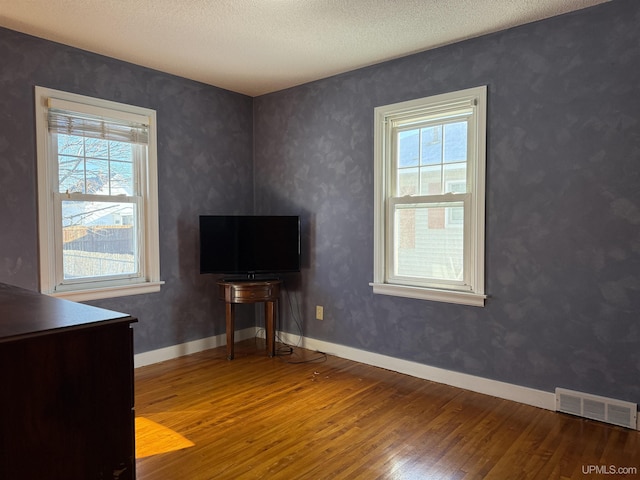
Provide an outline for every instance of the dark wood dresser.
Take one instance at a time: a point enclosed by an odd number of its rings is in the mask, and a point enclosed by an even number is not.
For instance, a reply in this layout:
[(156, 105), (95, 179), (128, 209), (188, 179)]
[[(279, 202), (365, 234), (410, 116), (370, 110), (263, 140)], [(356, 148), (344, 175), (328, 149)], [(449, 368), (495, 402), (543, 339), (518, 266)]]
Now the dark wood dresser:
[(132, 323), (137, 320), (124, 314), (47, 296), (0, 283), (0, 478), (22, 480), (135, 480), (133, 353)]

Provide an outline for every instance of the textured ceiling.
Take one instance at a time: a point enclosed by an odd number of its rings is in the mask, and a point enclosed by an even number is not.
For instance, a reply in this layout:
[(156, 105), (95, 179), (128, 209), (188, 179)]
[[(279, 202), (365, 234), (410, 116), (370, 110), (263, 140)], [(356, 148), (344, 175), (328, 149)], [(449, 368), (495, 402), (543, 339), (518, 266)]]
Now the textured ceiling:
[(0, 26), (249, 95), (256, 96), (409, 54), (598, 4), (610, 0), (0, 0)]

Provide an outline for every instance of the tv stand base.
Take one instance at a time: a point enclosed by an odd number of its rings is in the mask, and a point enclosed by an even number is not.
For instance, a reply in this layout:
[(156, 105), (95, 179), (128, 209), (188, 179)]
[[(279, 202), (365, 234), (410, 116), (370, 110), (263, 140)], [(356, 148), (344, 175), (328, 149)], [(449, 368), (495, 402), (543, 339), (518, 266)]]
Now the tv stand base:
[(281, 280), (222, 280), (217, 283), (218, 287), (219, 298), (225, 302), (226, 331), (227, 343), (227, 359), (231, 361), (234, 357), (235, 310), (235, 304), (264, 302), (267, 351), (270, 357), (275, 356), (275, 325), (276, 307), (280, 294)]

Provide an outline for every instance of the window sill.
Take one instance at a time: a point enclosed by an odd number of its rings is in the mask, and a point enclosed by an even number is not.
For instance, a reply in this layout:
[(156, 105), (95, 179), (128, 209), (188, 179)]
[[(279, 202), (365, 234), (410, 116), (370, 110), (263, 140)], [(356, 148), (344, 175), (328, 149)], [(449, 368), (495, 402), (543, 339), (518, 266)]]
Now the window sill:
[(109, 298), (142, 294), (159, 292), (161, 287), (164, 283), (162, 280), (155, 282), (148, 282), (136, 284), (123, 285), (108, 287), (103, 287), (69, 291), (60, 291), (48, 293), (51, 296), (78, 302), (90, 300), (95, 300)]
[(390, 295), (418, 299), (465, 305), (472, 306), (484, 307), (485, 303), (486, 295), (466, 292), (460, 292), (401, 285), (395, 285), (383, 283), (369, 283), (373, 288), (373, 294), (379, 294)]

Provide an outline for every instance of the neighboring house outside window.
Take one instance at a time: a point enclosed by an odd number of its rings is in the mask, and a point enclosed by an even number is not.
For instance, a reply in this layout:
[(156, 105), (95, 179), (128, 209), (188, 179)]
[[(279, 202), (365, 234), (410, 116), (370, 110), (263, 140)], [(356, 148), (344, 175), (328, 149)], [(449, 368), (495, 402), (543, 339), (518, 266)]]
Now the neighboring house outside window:
[(40, 265), (40, 286), (41, 292), (78, 301), (158, 291), (160, 287), (157, 196), (156, 117), (153, 110), (116, 103), (44, 88), (36, 87), (36, 125), (38, 145), (38, 185)]
[(483, 306), (486, 296), (484, 291), (485, 158), (486, 154), (486, 86), (375, 108), (375, 133), (374, 280), (371, 285), (376, 293), (471, 305)]

